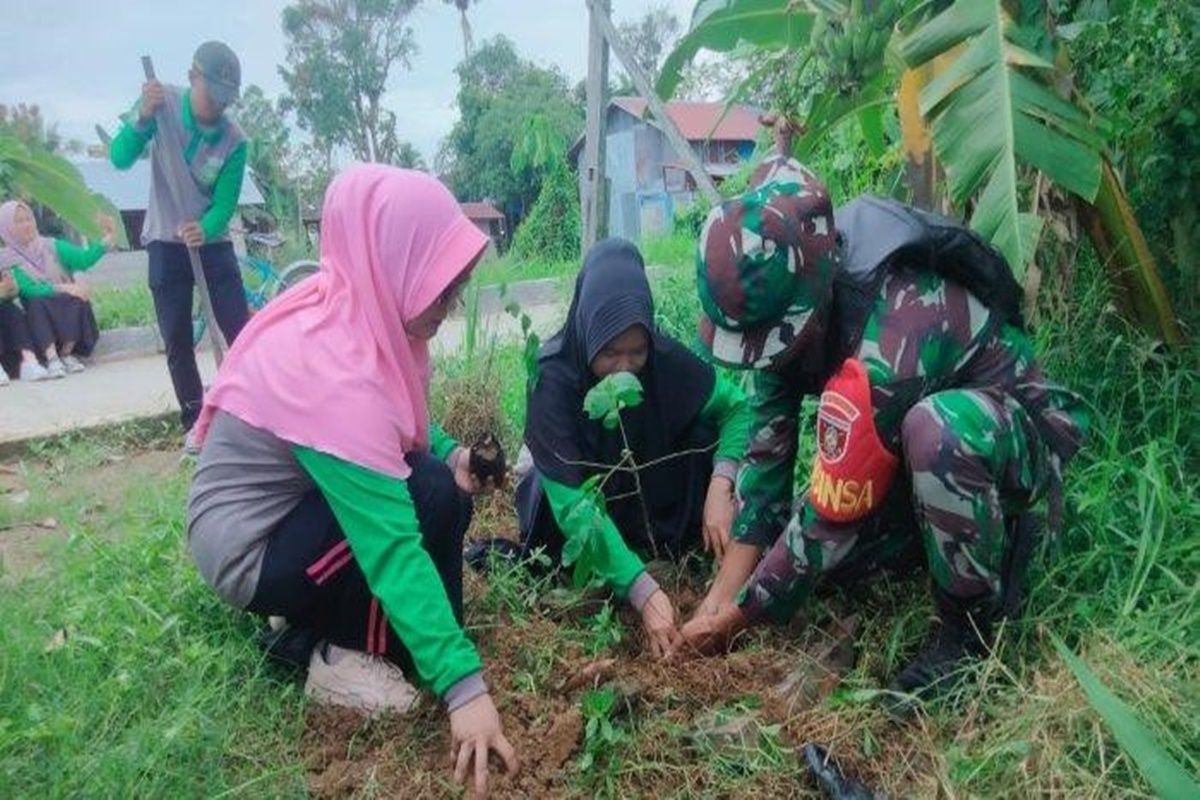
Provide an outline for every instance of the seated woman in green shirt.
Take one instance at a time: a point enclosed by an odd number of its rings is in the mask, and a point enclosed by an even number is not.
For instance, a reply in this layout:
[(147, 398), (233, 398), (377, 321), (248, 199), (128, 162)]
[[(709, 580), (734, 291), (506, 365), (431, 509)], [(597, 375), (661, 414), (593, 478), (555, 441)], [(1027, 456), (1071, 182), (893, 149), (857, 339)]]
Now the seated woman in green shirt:
[(34, 348), (45, 361), (50, 377), (58, 377), (83, 371), (85, 367), (78, 358), (90, 355), (98, 339), (99, 331), (87, 288), (74, 280), (75, 273), (89, 269), (97, 263), (111, 245), (114, 221), (105, 217), (101, 221), (105, 234), (103, 242), (81, 247), (64, 240), (40, 236), (32, 211), (24, 202), (8, 201), (0, 205), (0, 238), (5, 246), (0, 255), (0, 266), (11, 269), (27, 317)]
[[(529, 393), (525, 441), (535, 468), (518, 484), (517, 503), (525, 553), (541, 547), (556, 564), (566, 552), (588, 561), (594, 574), (639, 611), (652, 653), (659, 657), (670, 652), (678, 637), (674, 605), (644, 568), (643, 557), (675, 557), (700, 545), (720, 559), (728, 542), (735, 513), (734, 476), (747, 443), (748, 417), (743, 391), (655, 326), (653, 300), (640, 253), (634, 245), (618, 238), (597, 243), (586, 256), (564, 328), (544, 345)], [(635, 373), (643, 387), (643, 402), (621, 412), (622, 428), (639, 469), (637, 477), (626, 471), (615, 472), (603, 482), (604, 509), (582, 488), (585, 481), (621, 461), (625, 444), (621, 429), (610, 430), (584, 413), (584, 397), (603, 377), (618, 372)]]
[(481, 660), (462, 627), (462, 540), (472, 515), (469, 494), (481, 490), (466, 452), (428, 420), (429, 342), (447, 316), (489, 240), (464, 215), (451, 194), (430, 175), (378, 165), (361, 165), (342, 172), (327, 189), (321, 224), (321, 271), (255, 314), (229, 351), (194, 428), (201, 451), (188, 502), (188, 544), (202, 576), (225, 601), (266, 617), (284, 617), (286, 623), (269, 645), (308, 666), (306, 693), (315, 700), (377, 712), (409, 710), (418, 696), (405, 674), (439, 696), (448, 710), (457, 777), (461, 782), (472, 762), (477, 792), (486, 790), (489, 751), (497, 751), (511, 772), (517, 765), (484, 680)]

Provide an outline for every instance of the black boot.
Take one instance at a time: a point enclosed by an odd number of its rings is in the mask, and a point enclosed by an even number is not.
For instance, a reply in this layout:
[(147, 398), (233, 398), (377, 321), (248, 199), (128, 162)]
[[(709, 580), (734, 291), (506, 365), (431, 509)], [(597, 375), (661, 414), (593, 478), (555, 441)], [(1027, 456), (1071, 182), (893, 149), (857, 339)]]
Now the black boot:
[(961, 677), (961, 668), (969, 660), (986, 654), (991, 646), (994, 623), (999, 617), (998, 603), (991, 595), (968, 601), (949, 595), (936, 587), (934, 593), (937, 618), (933, 622), (919, 653), (892, 681), (885, 704), (890, 715), (900, 718), (909, 717), (921, 703), (945, 694), (957, 685)]

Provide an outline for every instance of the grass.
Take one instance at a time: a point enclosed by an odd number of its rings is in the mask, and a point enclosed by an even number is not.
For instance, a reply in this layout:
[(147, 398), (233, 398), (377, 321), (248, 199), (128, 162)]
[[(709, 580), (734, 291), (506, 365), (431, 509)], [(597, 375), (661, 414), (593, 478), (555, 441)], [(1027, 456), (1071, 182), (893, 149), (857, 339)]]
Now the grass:
[[(572, 278), (578, 272), (581, 260), (555, 261), (518, 258), (507, 252), (504, 256), (486, 261), (477, 268), (474, 277), (475, 282), (481, 286), (515, 283), (521, 281), (549, 278)], [(639, 246), (647, 266), (692, 268), (695, 246), (691, 238), (675, 233), (658, 236), (647, 236)]]
[(548, 278), (558, 278), (573, 275), (579, 270), (578, 260), (562, 261), (550, 261), (539, 259), (524, 259), (515, 257), (509, 252), (503, 256), (487, 260), (478, 267), (474, 274), (474, 281), (481, 286), (508, 284), (524, 281)]
[[(217, 796), (256, 785), (272, 786), (275, 793), (300, 793), (304, 782), (295, 747), (301, 720), (298, 690), (266, 670), (251, 638), (252, 624), (245, 617), (229, 614), (201, 582), (184, 553), (181, 511), (188, 479), (171, 456), (140, 456), (146, 447), (161, 448), (178, 441), (166, 425), (151, 433), (121, 430), (102, 438), (78, 437), (42, 445), (22, 466), (19, 478), (31, 499), (17, 507), (8, 496), (0, 496), (0, 533), (5, 545), (4, 601), (0, 605), (0, 795), (7, 797)], [(13, 554), (9, 544), (29, 520), (52, 518), (57, 528), (46, 531), (40, 554), (45, 572), (7, 573)], [(66, 631), (61, 647), (51, 645), (57, 631)]]
[(100, 330), (106, 330), (115, 328), (154, 325), (156, 321), (152, 297), (148, 286), (141, 284), (125, 287), (98, 286), (94, 288), (92, 303)]
[[(565, 619), (538, 606), (539, 589), (512, 572), (468, 583), (468, 624), (484, 655), (498, 704), (529, 769), (510, 792), (527, 795), (791, 796), (810, 789), (798, 759), (799, 744), (813, 739), (831, 745), (844, 765), (890, 796), (1150, 796), (1153, 788), (1092, 701), (1054, 644), (1058, 637), (1188, 775), (1200, 771), (1200, 619), (1198, 608), (1200, 501), (1196, 351), (1166, 355), (1111, 313), (1096, 264), (1084, 260), (1076, 280), (1076, 295), (1037, 330), (1037, 344), (1048, 374), (1083, 393), (1093, 407), (1093, 435), (1067, 471), (1068, 518), (1062, 535), (1038, 554), (1026, 620), (1004, 629), (998, 654), (980, 663), (963, 691), (921, 723), (897, 728), (870, 700), (920, 638), (927, 609), (922, 576), (823, 593), (792, 626), (754, 631), (730, 657), (664, 667), (642, 660), (635, 620), (613, 606)], [(225, 607), (201, 584), (185, 550), (182, 514), (188, 475), (158, 450), (175, 450), (177, 435), (163, 427), (44, 442), (1, 480), (27, 487), (31, 499), (18, 505), (0, 487), (0, 554), (8, 565), (13, 541), (36, 534), (38, 521), (55, 518), (37, 554), (42, 570), (0, 575), (0, 797), (281, 795), (438, 796), (447, 794), (444, 714), (431, 706), (412, 718), (368, 724), (306, 709), (295, 682), (265, 667), (252, 643), (253, 621)], [(432, 393), (435, 413), (469, 423), (496, 414), (511, 457), (522, 427), (524, 370), (519, 345), (484, 345), (468, 356), (437, 365)], [(803, 663), (831, 618), (855, 612), (861, 617), (856, 663), (835, 691), (816, 704), (790, 710), (762, 699), (778, 668)], [(763, 728), (741, 752), (687, 743), (697, 717), (709, 713), (725, 718), (748, 712), (762, 717)], [(686, 272), (656, 278), (657, 305), (665, 327), (686, 339), (694, 327), (695, 299)], [(617, 679), (592, 688), (618, 692), (622, 702), (561, 688), (563, 680), (595, 660), (614, 659)], [(704, 564), (662, 578), (683, 605), (694, 602), (705, 573)], [(500, 500), (479, 508), (476, 531), (492, 535), (512, 531), (511, 512)], [(450, 402), (463, 393), (486, 399), (477, 405)], [(558, 767), (555, 744), (574, 737)], [(66, 644), (45, 651), (62, 628)]]

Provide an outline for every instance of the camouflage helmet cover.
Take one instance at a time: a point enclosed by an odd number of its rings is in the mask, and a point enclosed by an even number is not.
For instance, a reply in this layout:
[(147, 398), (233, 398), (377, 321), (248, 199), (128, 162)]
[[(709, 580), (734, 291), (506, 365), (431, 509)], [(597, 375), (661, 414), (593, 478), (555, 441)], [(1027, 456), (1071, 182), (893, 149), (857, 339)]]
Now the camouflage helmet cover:
[(796, 161), (773, 155), (754, 171), (747, 192), (712, 209), (702, 229), (697, 256), (697, 281), (703, 312), (700, 325), (700, 336), (716, 362), (736, 368), (763, 367), (777, 361), (803, 339), (816, 311), (828, 296), (836, 265), (836, 236), (832, 205), (826, 188), (816, 175)]

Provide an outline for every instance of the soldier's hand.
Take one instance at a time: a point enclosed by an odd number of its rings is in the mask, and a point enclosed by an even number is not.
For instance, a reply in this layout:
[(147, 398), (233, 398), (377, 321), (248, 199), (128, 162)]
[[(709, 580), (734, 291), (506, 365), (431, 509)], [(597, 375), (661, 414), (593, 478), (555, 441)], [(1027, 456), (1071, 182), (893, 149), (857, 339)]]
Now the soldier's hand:
[(691, 657), (699, 655), (711, 655), (726, 652), (734, 636), (748, 626), (748, 620), (736, 603), (731, 602), (714, 607), (706, 603), (701, 605), (694, 616), (681, 628), (682, 642), (676, 652), (679, 657)]
[(731, 532), (736, 513), (736, 501), (732, 482), (726, 478), (718, 476), (711, 479), (707, 493), (703, 516), (703, 541), (706, 552), (712, 552), (719, 564), (723, 558), (731, 540)]
[(661, 659), (671, 654), (681, 642), (676, 622), (675, 610), (667, 594), (660, 589), (654, 592), (643, 607), (641, 612), (643, 627), (647, 635), (651, 651), (655, 658)]
[(165, 101), (165, 92), (162, 84), (157, 80), (150, 80), (143, 83), (139, 117), (140, 121), (147, 122), (152, 118)]

